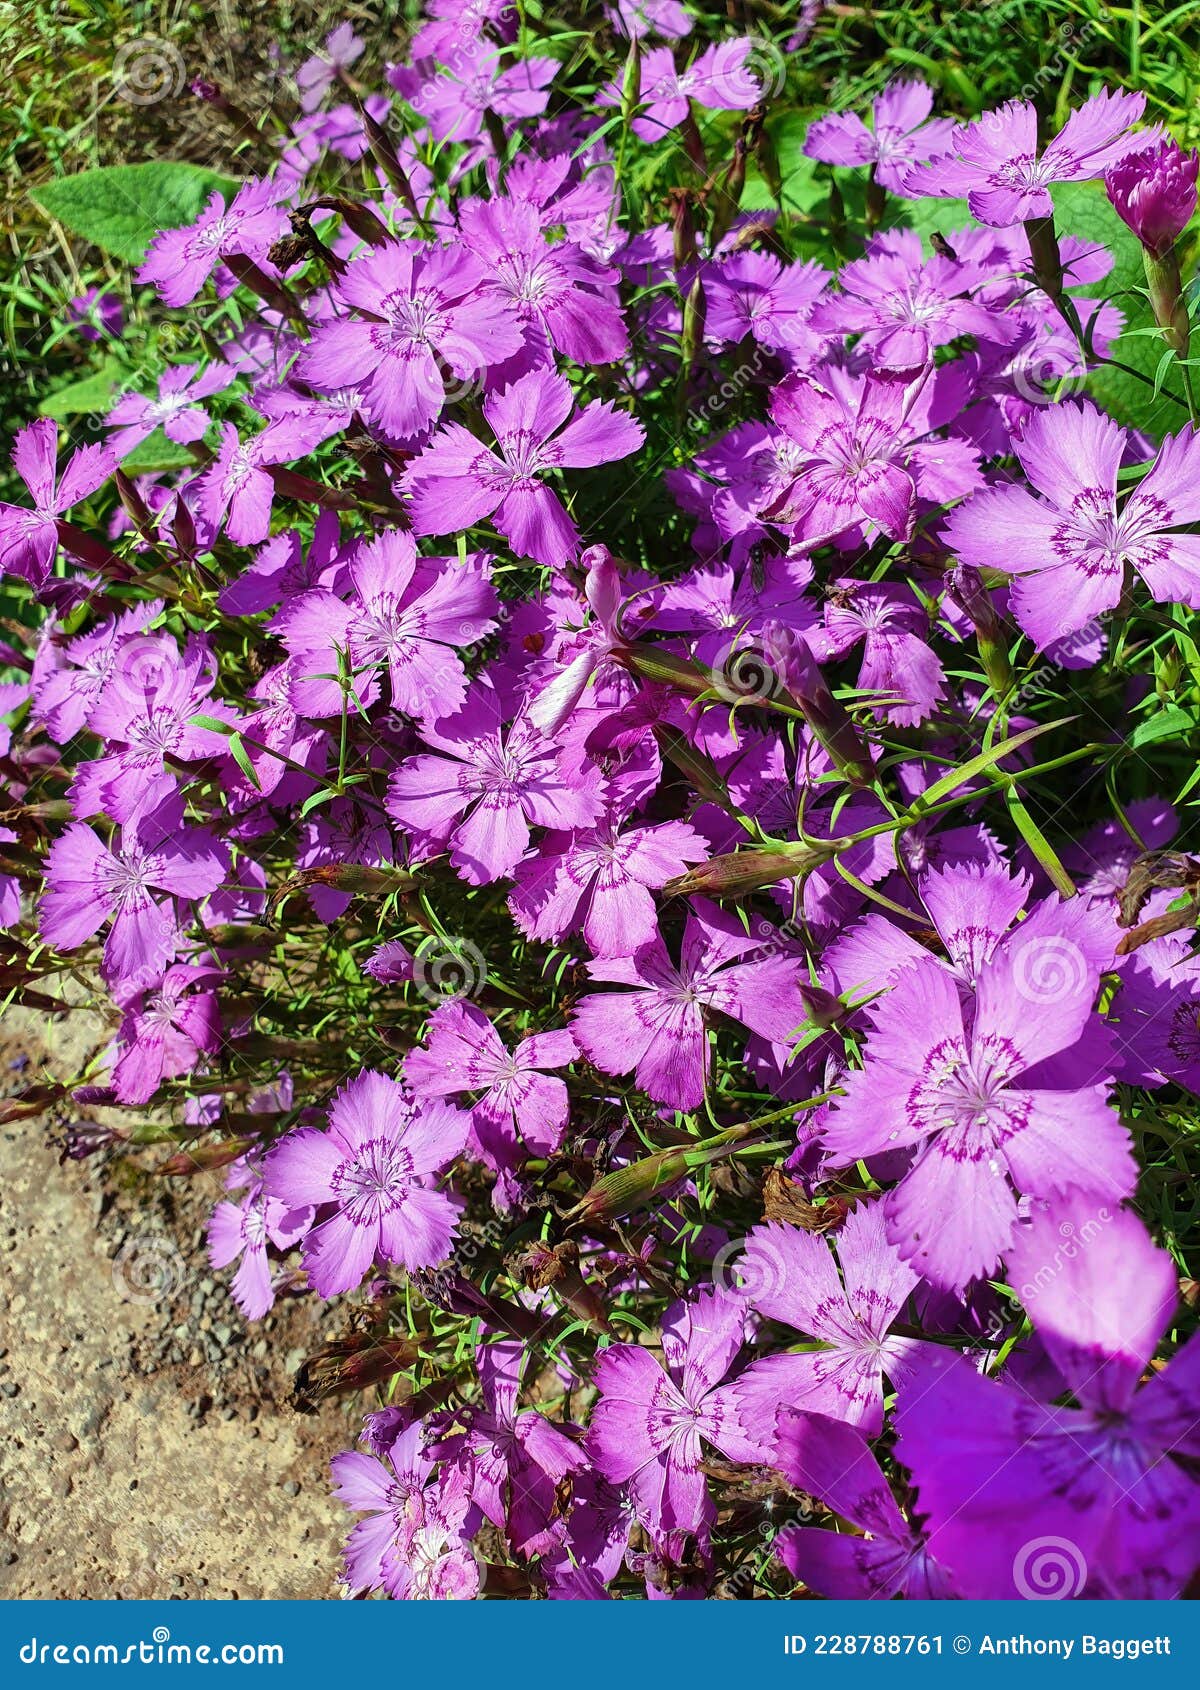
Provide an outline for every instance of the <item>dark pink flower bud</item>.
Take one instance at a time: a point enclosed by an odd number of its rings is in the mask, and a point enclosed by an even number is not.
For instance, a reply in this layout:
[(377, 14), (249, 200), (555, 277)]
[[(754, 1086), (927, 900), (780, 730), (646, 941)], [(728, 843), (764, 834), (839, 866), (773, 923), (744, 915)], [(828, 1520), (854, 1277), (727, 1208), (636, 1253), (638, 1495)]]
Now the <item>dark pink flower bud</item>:
[(1166, 256), (1193, 216), (1197, 205), (1197, 180), (1200, 158), (1198, 152), (1185, 153), (1173, 140), (1165, 140), (1152, 147), (1128, 154), (1106, 172), (1105, 183), (1109, 199), (1122, 219), (1155, 258)]
[(811, 650), (801, 634), (777, 620), (770, 620), (763, 625), (762, 644), (771, 666), (804, 715), (809, 726), (843, 774), (855, 785), (868, 784), (871, 778), (871, 760), (869, 748), (844, 707), (833, 695)]

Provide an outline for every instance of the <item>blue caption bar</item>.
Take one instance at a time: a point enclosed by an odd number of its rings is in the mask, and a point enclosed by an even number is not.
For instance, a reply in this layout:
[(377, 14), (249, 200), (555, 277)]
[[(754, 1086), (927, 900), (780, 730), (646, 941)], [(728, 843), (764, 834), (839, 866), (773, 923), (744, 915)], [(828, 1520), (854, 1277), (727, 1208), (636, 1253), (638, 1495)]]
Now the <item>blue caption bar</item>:
[(727, 1671), (733, 1684), (812, 1685), (814, 1673), (838, 1674), (838, 1682), (880, 1681), (960, 1684), (996, 1680), (1065, 1684), (1114, 1677), (1128, 1683), (1191, 1674), (1200, 1640), (1200, 1611), (1190, 1604), (1036, 1603), (527, 1603), (481, 1602), (462, 1604), (33, 1601), (0, 1603), (0, 1683), (15, 1689), (51, 1674), (60, 1681), (186, 1679), (216, 1671), (289, 1685), (343, 1685), (348, 1672), (359, 1676), (377, 1667), (414, 1684), (433, 1671), (487, 1679), (488, 1690), (529, 1690), (530, 1683), (615, 1680), (619, 1688), (634, 1669), (639, 1683), (660, 1672), (673, 1684), (691, 1669), (702, 1684)]

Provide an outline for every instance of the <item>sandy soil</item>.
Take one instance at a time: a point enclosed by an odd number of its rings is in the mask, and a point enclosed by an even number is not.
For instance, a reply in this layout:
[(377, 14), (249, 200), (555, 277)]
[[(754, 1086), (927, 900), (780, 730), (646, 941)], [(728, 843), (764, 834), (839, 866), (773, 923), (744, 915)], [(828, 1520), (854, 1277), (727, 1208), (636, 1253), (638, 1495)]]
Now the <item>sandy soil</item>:
[[(334, 1596), (339, 1543), (350, 1519), (328, 1495), (328, 1459), (353, 1440), (356, 1417), (347, 1405), (326, 1404), (318, 1414), (301, 1416), (289, 1406), (291, 1374), (327, 1334), (329, 1312), (308, 1298), (282, 1303), (268, 1320), (248, 1327), (206, 1262), (202, 1228), (217, 1188), (217, 1175), (179, 1182), (133, 1180), (95, 1158), (62, 1166), (48, 1139), (58, 1123), (40, 1119), (0, 1127), (0, 1597), (307, 1598)], [(46, 1059), (62, 1074), (67, 1043), (80, 1045), (99, 1030), (74, 1014), (56, 1028), (12, 1010), (0, 1030), (0, 1088), (11, 1093)]]

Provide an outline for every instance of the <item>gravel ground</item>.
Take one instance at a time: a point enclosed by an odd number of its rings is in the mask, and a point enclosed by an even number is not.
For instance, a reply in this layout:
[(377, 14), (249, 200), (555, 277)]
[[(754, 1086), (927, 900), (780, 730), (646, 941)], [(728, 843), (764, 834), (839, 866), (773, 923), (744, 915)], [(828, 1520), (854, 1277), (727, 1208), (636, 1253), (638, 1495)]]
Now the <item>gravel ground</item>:
[[(203, 1229), (219, 1177), (149, 1182), (95, 1159), (61, 1166), (49, 1140), (56, 1123), (38, 1119), (0, 1127), (0, 1597), (311, 1598), (334, 1596), (338, 1550), (349, 1519), (328, 1494), (328, 1459), (353, 1439), (357, 1419), (349, 1405), (327, 1404), (316, 1414), (300, 1415), (290, 1406), (291, 1378), (305, 1355), (331, 1335), (328, 1312), (307, 1297), (282, 1302), (265, 1322), (246, 1324), (204, 1257)], [(62, 1075), (103, 1031), (80, 1014), (52, 1026), (10, 1009), (0, 1040), (0, 1084), (11, 1093), (44, 1062)]]

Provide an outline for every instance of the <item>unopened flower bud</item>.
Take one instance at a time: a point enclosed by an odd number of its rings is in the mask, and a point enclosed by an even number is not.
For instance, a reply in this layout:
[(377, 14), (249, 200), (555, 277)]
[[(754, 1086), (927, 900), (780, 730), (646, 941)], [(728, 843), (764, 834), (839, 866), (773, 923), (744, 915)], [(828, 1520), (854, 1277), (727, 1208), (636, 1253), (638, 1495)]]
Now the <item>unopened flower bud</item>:
[(327, 209), (335, 212), (359, 239), (372, 246), (383, 247), (395, 244), (394, 237), (366, 203), (343, 196), (324, 196), (307, 203), (292, 214), (293, 223), (297, 216), (303, 214), (306, 218), (314, 210)]
[[(63, 1131), (52, 1138), (51, 1143), (60, 1150), (59, 1163), (64, 1165), (67, 1160), (81, 1161), (124, 1141), (124, 1136), (119, 1130), (90, 1121), (81, 1120), (67, 1125)], [(110, 1096), (106, 1101), (114, 1101)]]
[(415, 222), (421, 222), (418, 205), (408, 176), (401, 163), (386, 128), (361, 105), (358, 109), (366, 134), (371, 155)]
[(659, 1193), (694, 1170), (735, 1152), (738, 1142), (756, 1130), (756, 1122), (747, 1122), (728, 1128), (708, 1139), (667, 1148), (612, 1172), (597, 1180), (571, 1212), (568, 1218), (583, 1223), (613, 1219), (647, 1206)]
[(1185, 153), (1173, 140), (1165, 140), (1152, 147), (1125, 155), (1105, 173), (1105, 187), (1113, 207), (1154, 259), (1167, 256), (1196, 211), (1200, 152)]
[(66, 1095), (66, 1088), (58, 1083), (33, 1085), (12, 1098), (0, 1099), (0, 1124), (34, 1118), (59, 1101)]
[(641, 91), (641, 45), (640, 38), (634, 34), (631, 39), (622, 78), (621, 93), (621, 112), (623, 121), (628, 125), (636, 113), (640, 101)]
[(134, 482), (118, 466), (114, 478), (119, 498), (134, 527), (143, 539), (150, 539), (153, 533), (153, 523), (150, 512)]
[(305, 1359), (297, 1373), (294, 1389), (297, 1408), (310, 1408), (322, 1400), (345, 1392), (362, 1390), (384, 1382), (413, 1366), (418, 1356), (417, 1346), (404, 1338), (363, 1333), (337, 1340)]
[(171, 522), (172, 532), (177, 550), (182, 558), (191, 558), (195, 556), (197, 548), (197, 533), (193, 516), (188, 506), (182, 497), (177, 496)]
[(994, 696), (999, 699), (1006, 696), (1012, 685), (1012, 672), (1002, 622), (978, 570), (968, 565), (959, 564), (947, 577), (948, 594), (964, 612), (974, 627), (980, 656)]
[(667, 882), (662, 890), (672, 896), (700, 894), (715, 898), (737, 897), (811, 871), (829, 859), (831, 852), (799, 845), (782, 850), (743, 850), (713, 857)]
[(609, 1220), (626, 1215), (648, 1205), (666, 1188), (687, 1175), (689, 1166), (686, 1150), (680, 1147), (658, 1152), (602, 1177), (593, 1184), (572, 1213), (571, 1218), (584, 1222)]
[(799, 995), (804, 1003), (810, 1020), (814, 1025), (827, 1030), (837, 1026), (846, 1016), (847, 1010), (840, 997), (821, 986), (802, 981), (798, 985)]
[(405, 870), (396, 868), (380, 868), (352, 862), (341, 862), (322, 865), (297, 872), (273, 893), (268, 906), (268, 919), (275, 922), (279, 910), (294, 893), (315, 885), (331, 888), (355, 896), (380, 897), (390, 893), (410, 891), (416, 884), (415, 877)]
[(1168, 345), (1181, 360), (1188, 356), (1189, 320), (1175, 244), (1196, 211), (1200, 153), (1186, 153), (1173, 141), (1167, 140), (1123, 158), (1106, 173), (1105, 182), (1110, 202), (1143, 245), (1145, 270), (1153, 315)]
[(668, 196), (672, 212), (673, 258), (676, 268), (681, 270), (694, 263), (697, 257), (697, 239), (691, 192), (683, 187), (669, 190)]
[(701, 275), (697, 274), (688, 291), (684, 304), (683, 322), (681, 344), (681, 384), (685, 383), (693, 369), (703, 341), (707, 314), (706, 299)]
[(247, 1152), (255, 1142), (252, 1138), (242, 1137), (193, 1147), (176, 1152), (157, 1168), (157, 1174), (170, 1177), (183, 1177), (220, 1168), (231, 1163)]
[(764, 624), (761, 637), (763, 648), (784, 686), (804, 715), (811, 730), (841, 772), (854, 785), (867, 785), (872, 779), (869, 747), (844, 708), (833, 695), (808, 644), (801, 635), (781, 622), (773, 620)]

